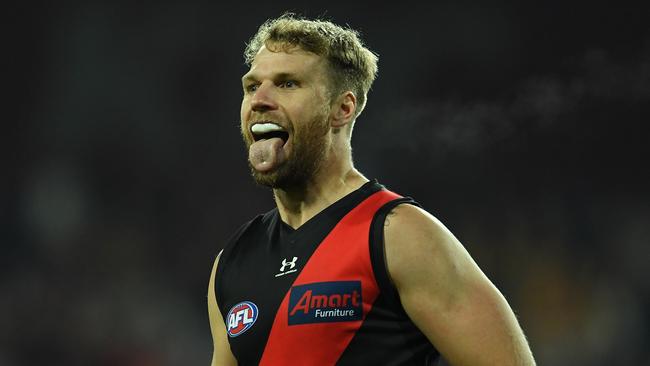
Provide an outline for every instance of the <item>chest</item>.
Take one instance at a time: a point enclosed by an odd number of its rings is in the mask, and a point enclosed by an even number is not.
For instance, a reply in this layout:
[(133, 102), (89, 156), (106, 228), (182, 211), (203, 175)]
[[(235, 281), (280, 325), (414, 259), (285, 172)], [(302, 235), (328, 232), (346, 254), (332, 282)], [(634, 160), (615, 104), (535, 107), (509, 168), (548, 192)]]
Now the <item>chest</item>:
[(306, 364), (316, 359), (325, 364), (334, 364), (361, 326), (380, 292), (374, 274), (370, 256), (370, 228), (374, 215), (383, 204), (395, 198), (393, 194), (381, 191), (372, 195), (335, 221), (312, 221), (311, 225), (295, 232), (283, 232), (279, 225), (257, 225), (240, 238), (227, 254), (224, 268), (217, 279), (217, 298), (228, 332), (231, 349), (240, 364), (283, 364), (290, 363)]
[(247, 238), (238, 244), (243, 251), (231, 253), (227, 268), (222, 274), (219, 302), (229, 335), (231, 349), (241, 364), (258, 364), (267, 359), (276, 360), (295, 357), (293, 344), (302, 344), (314, 348), (308, 352), (311, 356), (321, 353), (318, 357), (329, 357), (336, 348), (338, 355), (361, 325), (365, 316), (370, 310), (379, 292), (370, 261), (368, 235), (372, 215), (363, 220), (342, 221), (325, 233), (292, 233), (296, 235), (261, 235)]

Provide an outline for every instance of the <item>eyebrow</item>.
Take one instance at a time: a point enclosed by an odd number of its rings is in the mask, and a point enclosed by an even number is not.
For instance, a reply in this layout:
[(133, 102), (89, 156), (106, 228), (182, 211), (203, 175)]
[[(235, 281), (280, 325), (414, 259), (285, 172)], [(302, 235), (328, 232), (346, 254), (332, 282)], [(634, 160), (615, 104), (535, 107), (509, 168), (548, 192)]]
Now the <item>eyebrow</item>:
[[(273, 75), (271, 79), (278, 80), (297, 79), (298, 75), (294, 73), (288, 72), (282, 72)], [(244, 83), (248, 81), (254, 81), (258, 80), (258, 76), (257, 78), (255, 74), (246, 73), (242, 78), (242, 83)]]

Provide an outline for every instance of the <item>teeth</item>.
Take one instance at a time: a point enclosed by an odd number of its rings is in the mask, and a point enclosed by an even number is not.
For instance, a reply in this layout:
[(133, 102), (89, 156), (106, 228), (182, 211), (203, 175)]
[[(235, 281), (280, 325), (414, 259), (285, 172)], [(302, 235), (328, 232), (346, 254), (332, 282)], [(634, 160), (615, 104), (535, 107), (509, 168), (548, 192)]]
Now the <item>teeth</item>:
[(280, 126), (274, 123), (256, 123), (251, 127), (251, 131), (255, 134), (262, 134), (270, 132), (280, 131), (284, 131), (284, 129)]

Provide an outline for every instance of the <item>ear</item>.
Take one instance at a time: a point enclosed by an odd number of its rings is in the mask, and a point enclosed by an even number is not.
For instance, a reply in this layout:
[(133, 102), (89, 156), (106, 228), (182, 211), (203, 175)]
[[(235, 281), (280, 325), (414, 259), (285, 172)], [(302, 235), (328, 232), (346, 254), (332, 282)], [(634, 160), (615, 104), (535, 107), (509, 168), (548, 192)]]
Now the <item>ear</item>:
[(330, 124), (334, 128), (341, 128), (353, 121), (356, 113), (357, 101), (356, 97), (352, 91), (346, 91), (338, 96), (332, 105)]

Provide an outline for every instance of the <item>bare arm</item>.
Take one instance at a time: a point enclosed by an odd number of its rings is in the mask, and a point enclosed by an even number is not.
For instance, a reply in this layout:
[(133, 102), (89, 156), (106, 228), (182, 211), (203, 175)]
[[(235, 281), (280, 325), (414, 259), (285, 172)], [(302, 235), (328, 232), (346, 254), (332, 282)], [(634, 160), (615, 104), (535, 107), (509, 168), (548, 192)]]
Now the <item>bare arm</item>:
[(504, 297), (484, 274), (458, 240), (434, 217), (425, 211), (412, 205), (400, 205), (391, 212), (385, 227), (385, 241), (387, 264), (390, 275), (398, 291), (404, 308), (411, 319), (436, 347), (447, 361), (455, 366), (471, 365), (530, 366), (535, 364), (530, 348), (514, 314)]
[(213, 356), (211, 366), (226, 366), (237, 365), (237, 361), (231, 352), (224, 321), (216, 300), (216, 296), (214, 291), (215, 279), (215, 275), (221, 253), (220, 252), (214, 263), (209, 281), (208, 294), (208, 312), (214, 347)]

